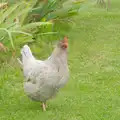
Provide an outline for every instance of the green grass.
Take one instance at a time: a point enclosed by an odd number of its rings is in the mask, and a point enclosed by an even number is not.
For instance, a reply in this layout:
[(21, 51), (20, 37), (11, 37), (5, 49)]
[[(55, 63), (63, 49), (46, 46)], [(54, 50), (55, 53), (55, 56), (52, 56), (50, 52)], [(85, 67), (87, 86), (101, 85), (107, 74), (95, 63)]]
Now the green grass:
[(69, 64), (71, 76), (69, 81), (66, 87), (62, 90), (59, 93), (56, 97), (48, 102), (48, 108), (46, 112), (42, 112), (39, 102), (34, 102), (27, 98), (28, 97), (24, 94), (23, 87), (23, 76), (21, 71), (18, 65), (13, 65), (15, 61), (11, 60), (11, 64), (2, 64), (0, 70), (0, 120), (120, 120), (120, 74), (119, 76), (120, 70), (120, 38), (120, 10), (119, 6), (120, 2), (119, 0), (113, 0), (112, 3), (111, 8), (108, 12), (104, 9), (98, 8), (89, 2), (85, 3), (82, 7), (79, 16), (75, 18), (76, 26), (73, 27), (73, 29), (69, 35), (70, 40), (69, 53)]

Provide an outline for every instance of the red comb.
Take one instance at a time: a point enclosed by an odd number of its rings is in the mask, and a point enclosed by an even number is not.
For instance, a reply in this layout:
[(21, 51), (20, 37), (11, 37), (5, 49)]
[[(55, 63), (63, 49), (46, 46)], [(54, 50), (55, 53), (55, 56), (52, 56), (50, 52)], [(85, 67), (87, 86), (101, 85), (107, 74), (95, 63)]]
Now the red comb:
[(66, 35), (64, 38), (64, 42), (67, 43), (68, 43), (68, 37)]

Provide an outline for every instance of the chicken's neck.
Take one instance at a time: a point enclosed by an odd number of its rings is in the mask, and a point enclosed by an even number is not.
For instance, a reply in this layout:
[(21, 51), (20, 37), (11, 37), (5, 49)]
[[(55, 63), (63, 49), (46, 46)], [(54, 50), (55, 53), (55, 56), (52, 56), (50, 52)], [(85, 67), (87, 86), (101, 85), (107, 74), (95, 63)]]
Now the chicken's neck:
[(48, 60), (49, 60), (54, 64), (58, 66), (63, 66), (63, 67), (67, 66), (67, 49), (55, 48), (51, 56), (50, 56)]

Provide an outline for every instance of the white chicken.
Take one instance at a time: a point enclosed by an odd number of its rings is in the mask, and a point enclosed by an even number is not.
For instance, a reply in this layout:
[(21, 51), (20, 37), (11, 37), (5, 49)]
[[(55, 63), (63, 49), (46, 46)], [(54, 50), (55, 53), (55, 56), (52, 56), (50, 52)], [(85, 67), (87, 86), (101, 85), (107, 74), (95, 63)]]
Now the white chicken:
[(49, 58), (44, 61), (38, 60), (33, 56), (31, 51), (27, 44), (22, 48), (21, 52), (22, 56), (22, 60), (23, 70), (25, 78), (24, 86), (24, 90), (28, 97), (32, 99), (33, 100), (42, 102), (42, 105), (43, 111), (46, 111), (46, 101), (55, 96), (59, 89), (63, 87), (66, 83), (67, 82), (69, 77), (69, 73), (67, 61), (67, 53), (68, 43), (68, 39), (67, 37), (63, 37), (65, 38), (59, 42), (54, 50), (52, 54)]

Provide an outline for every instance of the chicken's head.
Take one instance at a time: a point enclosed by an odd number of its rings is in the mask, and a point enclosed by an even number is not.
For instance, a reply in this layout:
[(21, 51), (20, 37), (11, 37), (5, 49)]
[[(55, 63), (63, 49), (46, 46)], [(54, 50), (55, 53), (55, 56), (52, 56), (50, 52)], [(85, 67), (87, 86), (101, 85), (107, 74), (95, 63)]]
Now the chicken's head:
[(60, 48), (64, 49), (68, 48), (68, 38), (65, 36), (63, 40), (60, 41), (59, 46)]

